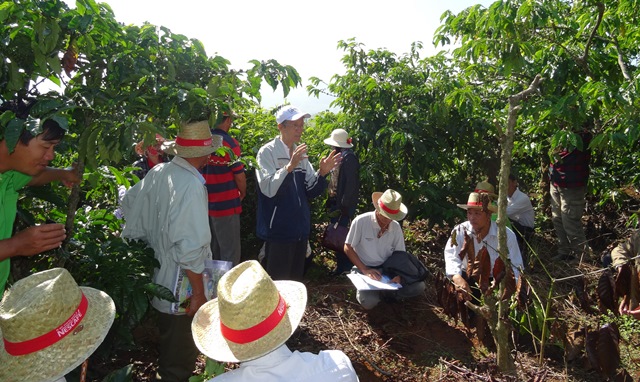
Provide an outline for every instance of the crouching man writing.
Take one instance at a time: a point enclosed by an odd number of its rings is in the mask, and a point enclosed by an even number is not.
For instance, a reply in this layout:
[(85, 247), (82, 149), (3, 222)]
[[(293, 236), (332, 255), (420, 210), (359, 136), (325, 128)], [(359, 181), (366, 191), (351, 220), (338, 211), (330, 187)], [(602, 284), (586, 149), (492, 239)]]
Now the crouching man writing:
[(372, 200), (375, 210), (357, 216), (353, 221), (345, 242), (344, 251), (356, 268), (351, 272), (359, 272), (375, 280), (380, 280), (385, 269), (394, 268), (396, 272), (391, 281), (402, 284), (402, 288), (395, 291), (359, 290), (356, 296), (359, 303), (366, 309), (371, 309), (379, 303), (382, 296), (401, 299), (421, 295), (425, 288), (424, 278), (427, 274), (426, 270), (416, 258), (406, 252), (405, 244), (402, 229), (398, 221), (403, 219), (407, 213), (407, 208), (402, 202), (402, 197), (396, 190), (388, 189), (383, 193), (375, 191), (372, 195)]

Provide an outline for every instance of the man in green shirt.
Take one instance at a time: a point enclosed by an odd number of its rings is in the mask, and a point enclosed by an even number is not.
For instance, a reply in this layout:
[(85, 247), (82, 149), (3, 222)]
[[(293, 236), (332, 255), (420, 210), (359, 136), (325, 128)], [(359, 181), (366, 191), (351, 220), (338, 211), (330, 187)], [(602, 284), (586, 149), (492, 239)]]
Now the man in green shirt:
[[(14, 149), (10, 149), (4, 136), (0, 142), (0, 298), (2, 297), (9, 274), (10, 265), (9, 258), (17, 256), (32, 256), (60, 246), (66, 236), (64, 226), (60, 224), (44, 224), (31, 227), (18, 232), (12, 236), (12, 232), (17, 210), (18, 190), (27, 185), (32, 186), (44, 185), (53, 181), (62, 181), (69, 186), (80, 182), (80, 177), (76, 169), (57, 169), (48, 167), (49, 162), (55, 157), (54, 148), (65, 135), (65, 130), (56, 122), (52, 120), (44, 120), (41, 133), (34, 137), (27, 129), (23, 130)], [(29, 111), (17, 110), (2, 104), (0, 112), (6, 110), (14, 111), (17, 117), (25, 119)]]

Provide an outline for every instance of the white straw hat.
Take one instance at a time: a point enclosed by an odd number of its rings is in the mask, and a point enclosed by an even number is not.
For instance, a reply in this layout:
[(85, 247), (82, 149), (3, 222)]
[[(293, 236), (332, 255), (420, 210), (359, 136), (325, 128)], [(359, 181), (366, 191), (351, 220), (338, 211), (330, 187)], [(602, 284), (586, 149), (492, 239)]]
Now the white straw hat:
[(382, 215), (393, 220), (401, 220), (406, 216), (408, 211), (406, 206), (402, 202), (402, 196), (396, 191), (388, 188), (384, 193), (378, 192), (374, 192), (372, 195), (372, 199), (375, 209)]
[(289, 120), (293, 121), (297, 120), (301, 118), (309, 118), (311, 114), (300, 111), (297, 107), (296, 107), (290, 105), (282, 107), (277, 113), (276, 118), (277, 125)]
[(5, 294), (0, 306), (0, 329), (3, 339), (0, 343), (0, 382), (34, 382), (55, 381), (74, 369), (90, 356), (103, 341), (113, 322), (115, 315), (115, 306), (111, 298), (102, 291), (87, 287), (79, 287), (66, 269), (61, 267), (33, 274), (17, 282)]
[(199, 121), (186, 124), (181, 127), (175, 141), (167, 141), (162, 144), (162, 151), (168, 154), (185, 158), (192, 158), (205, 156), (210, 154), (222, 146), (222, 137), (218, 135), (212, 136), (209, 125), (207, 121)]
[(330, 138), (324, 139), (324, 143), (331, 146), (335, 147), (348, 148), (352, 148), (353, 144), (351, 143), (351, 139), (348, 134), (344, 129), (336, 129), (332, 131)]
[(478, 182), (475, 188), (474, 192), (479, 193), (486, 193), (493, 198), (497, 197), (498, 196), (495, 192), (495, 188), (492, 184), (487, 181), (480, 181), (482, 182)]
[(490, 212), (497, 212), (497, 206), (492, 202), (490, 194), (485, 192), (477, 193), (479, 192), (473, 192), (469, 195), (467, 204), (457, 204), (457, 206), (466, 210), (471, 209), (478, 209), (482, 210), (486, 208)]
[(304, 313), (307, 299), (305, 284), (293, 281), (273, 281), (257, 261), (251, 260), (239, 264), (223, 275), (219, 282), (217, 290), (217, 298), (206, 303), (196, 312), (192, 324), (192, 332), (196, 346), (208, 357), (222, 362), (242, 362), (254, 359), (269, 353), (285, 343), (297, 327)]

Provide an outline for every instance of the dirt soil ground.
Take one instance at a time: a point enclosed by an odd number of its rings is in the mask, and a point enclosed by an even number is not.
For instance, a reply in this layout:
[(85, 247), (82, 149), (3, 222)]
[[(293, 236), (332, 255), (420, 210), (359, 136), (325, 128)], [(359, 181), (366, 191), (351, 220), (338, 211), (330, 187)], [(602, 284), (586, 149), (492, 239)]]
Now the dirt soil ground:
[[(361, 308), (355, 298), (355, 290), (346, 276), (333, 277), (328, 274), (333, 264), (331, 255), (321, 250), (319, 245), (314, 243), (315, 259), (307, 275), (306, 283), (309, 294), (307, 311), (299, 328), (287, 343), (291, 349), (314, 352), (326, 349), (340, 349), (349, 356), (362, 382), (393, 381), (599, 381), (606, 380), (590, 366), (583, 351), (569, 361), (565, 360), (560, 334), (551, 336), (541, 364), (538, 359), (539, 349), (528, 336), (514, 336), (517, 372), (514, 376), (498, 373), (495, 361), (495, 348), (489, 335), (482, 341), (477, 340), (474, 329), (470, 330), (444, 315), (436, 300), (432, 277), (427, 280), (427, 289), (424, 296), (402, 302), (383, 302), (369, 312)], [(600, 270), (599, 256), (612, 248), (616, 239), (627, 234), (627, 215), (606, 210), (585, 219), (586, 229), (596, 256), (579, 262), (557, 264), (549, 261), (554, 251), (553, 231), (548, 224), (537, 232), (533, 247), (540, 256), (531, 258), (527, 271), (540, 288), (548, 283), (547, 271), (554, 279), (582, 273), (589, 293), (593, 295)], [(146, 323), (134, 333), (139, 348), (126, 352), (121, 352), (107, 362), (94, 362), (90, 367), (90, 374), (98, 381), (109, 372), (132, 364), (134, 381), (154, 381), (156, 354), (156, 331), (152, 324)], [(452, 227), (442, 226), (429, 227), (426, 221), (418, 221), (404, 226), (408, 249), (418, 256), (433, 273), (443, 268), (442, 250)], [(597, 318), (578, 308), (574, 298), (575, 279), (556, 283), (556, 298), (552, 308), (565, 325), (577, 321), (584, 325), (598, 324)], [(623, 364), (636, 381), (640, 376), (637, 369), (640, 359), (636, 352), (623, 350)], [(640, 340), (637, 335), (625, 343), (621, 339), (621, 347), (637, 348)], [(199, 371), (203, 369), (204, 360), (199, 360)], [(228, 370), (236, 365), (226, 364)], [(559, 326), (566, 332), (567, 326)]]

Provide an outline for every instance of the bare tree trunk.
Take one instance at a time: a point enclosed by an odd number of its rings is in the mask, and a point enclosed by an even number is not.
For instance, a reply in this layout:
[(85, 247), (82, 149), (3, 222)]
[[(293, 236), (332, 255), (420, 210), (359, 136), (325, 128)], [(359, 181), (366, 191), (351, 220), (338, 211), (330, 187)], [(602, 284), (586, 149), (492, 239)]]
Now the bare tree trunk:
[(548, 155), (545, 153), (549, 150), (542, 150), (542, 152), (540, 155), (540, 180), (539, 184), (540, 194), (540, 211), (542, 211), (546, 214), (550, 214), (550, 186), (549, 169), (550, 161)]
[[(506, 214), (508, 178), (510, 173), (514, 138), (514, 132), (522, 100), (537, 91), (541, 78), (538, 74), (528, 88), (520, 93), (509, 97), (509, 109), (506, 130), (501, 138), (501, 152), (502, 150), (498, 194), (498, 251), (500, 256), (506, 265), (507, 275), (504, 280), (510, 277), (509, 273), (512, 272), (508, 255), (506, 231), (506, 222), (508, 218)], [(508, 298), (501, 302), (500, 297), (490, 296), (487, 302), (490, 310), (489, 323), (497, 350), (497, 363), (500, 370), (507, 373), (514, 373), (515, 365), (511, 352), (509, 339), (511, 328), (508, 323), (509, 303)], [(502, 282), (499, 287), (498, 296), (504, 296), (506, 282)]]

